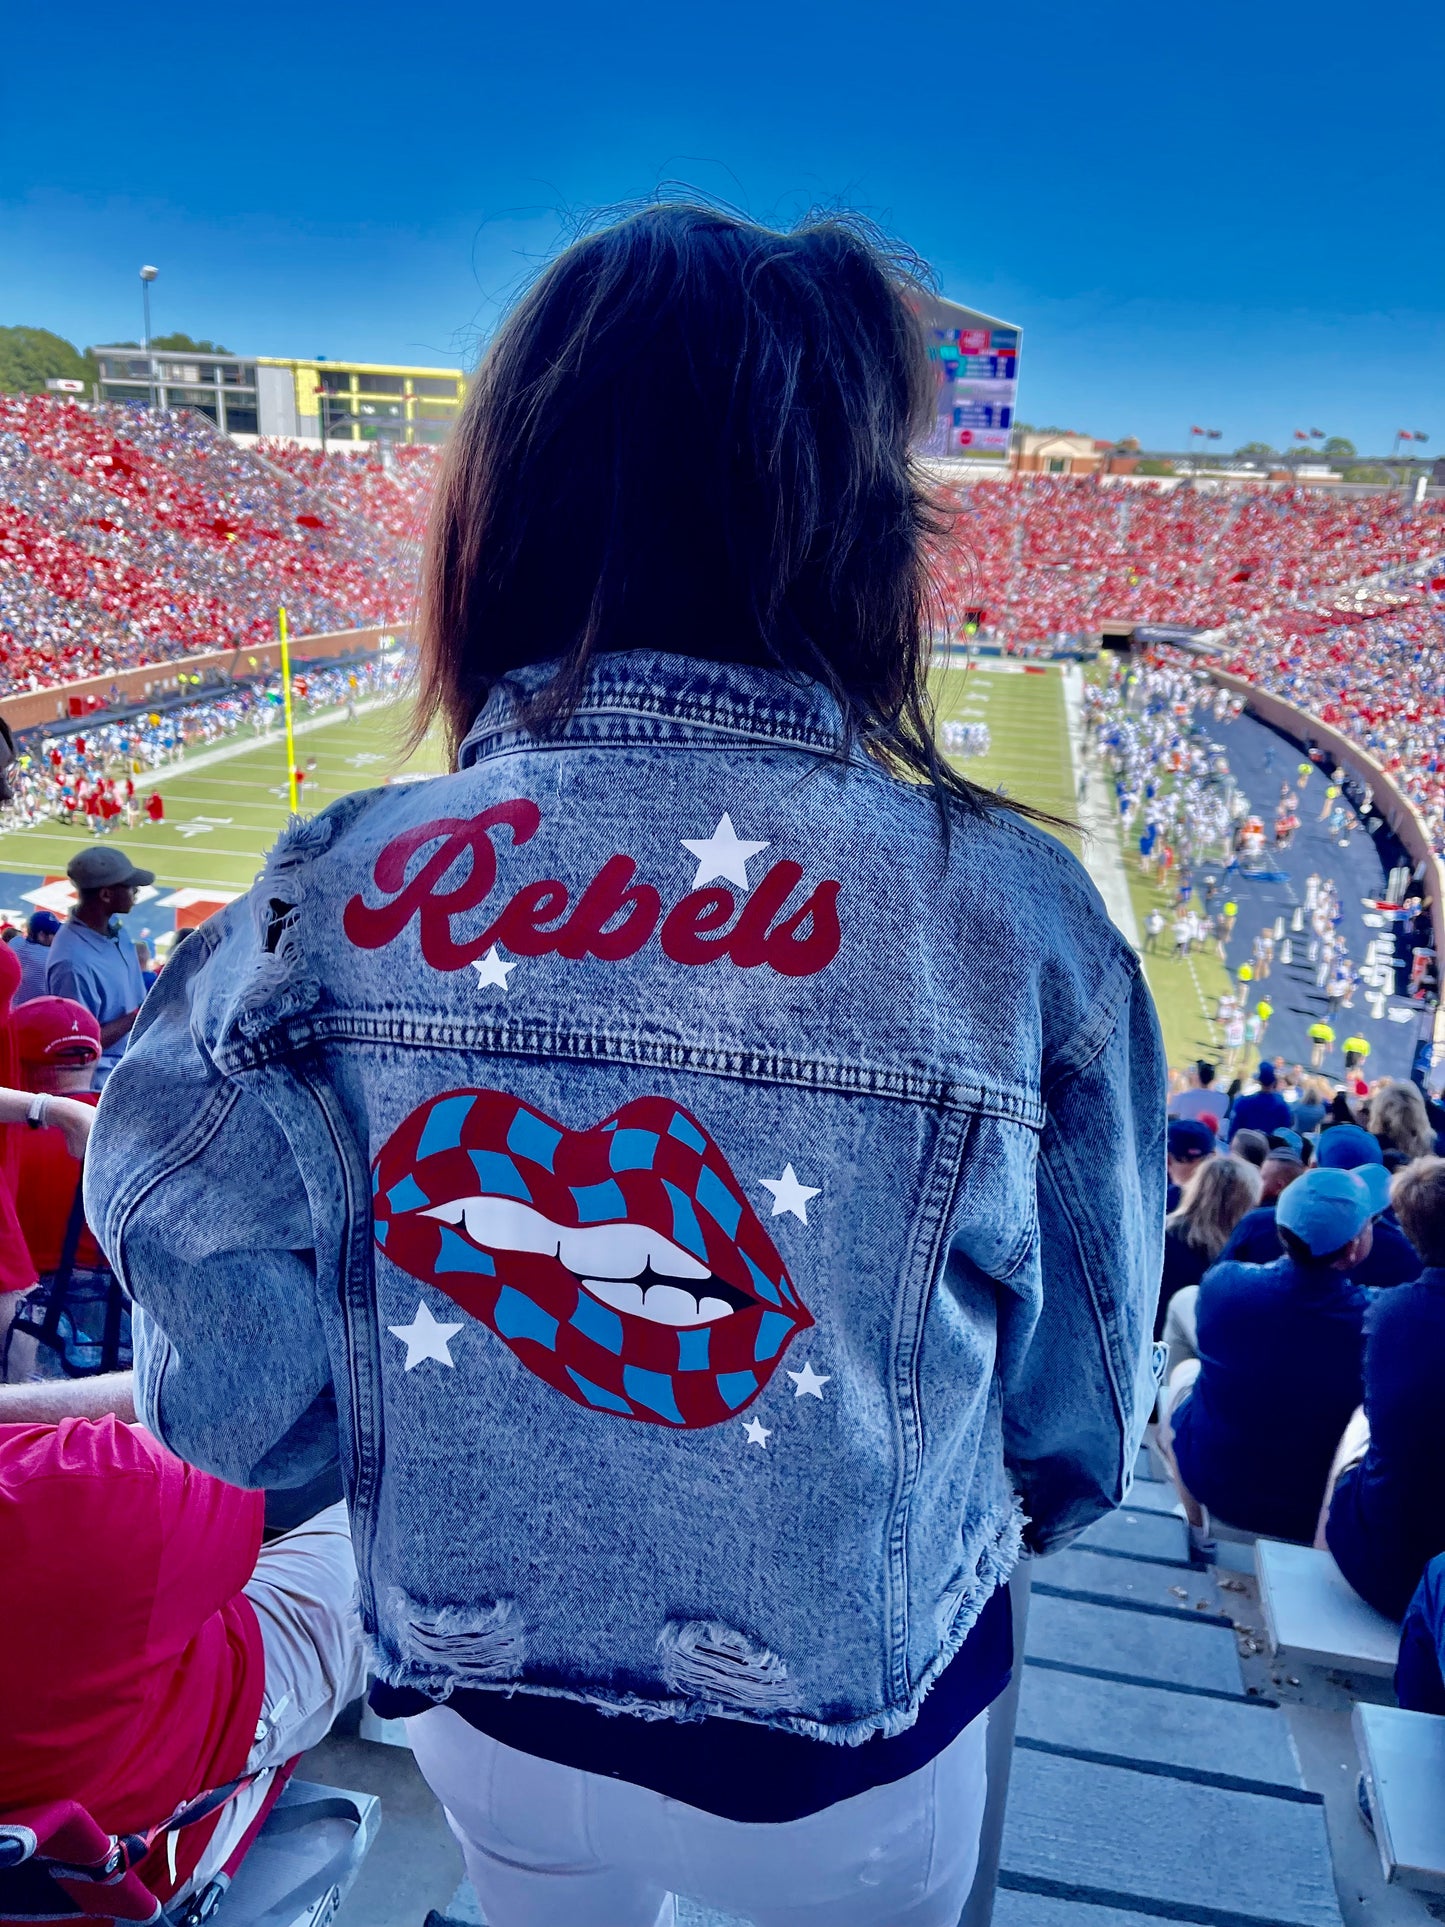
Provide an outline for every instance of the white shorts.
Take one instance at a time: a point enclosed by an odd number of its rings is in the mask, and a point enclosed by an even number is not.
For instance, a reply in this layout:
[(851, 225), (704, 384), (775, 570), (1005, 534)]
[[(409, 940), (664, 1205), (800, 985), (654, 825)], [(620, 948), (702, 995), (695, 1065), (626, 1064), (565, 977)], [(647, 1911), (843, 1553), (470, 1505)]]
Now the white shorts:
[(934, 1761), (898, 1782), (869, 1790), (802, 1819), (770, 1825), (726, 1820), (637, 1785), (531, 1757), (474, 1729), (448, 1708), (436, 1707), (406, 1721), (416, 1761), (447, 1812), (489, 1927), (672, 1927), (675, 1895), (746, 1919), (756, 1927), (955, 1927), (974, 1879), (985, 1802), (987, 1713), (980, 1715)]
[(188, 1888), (199, 1889), (222, 1868), (257, 1814), (278, 1767), (323, 1739), (341, 1710), (364, 1691), (366, 1675), (361, 1627), (356, 1607), (357, 1578), (346, 1506), (340, 1502), (261, 1548), (252, 1578), (244, 1589), (257, 1614), (265, 1655), (265, 1684), (261, 1713), (246, 1770), (260, 1775), (226, 1807)]

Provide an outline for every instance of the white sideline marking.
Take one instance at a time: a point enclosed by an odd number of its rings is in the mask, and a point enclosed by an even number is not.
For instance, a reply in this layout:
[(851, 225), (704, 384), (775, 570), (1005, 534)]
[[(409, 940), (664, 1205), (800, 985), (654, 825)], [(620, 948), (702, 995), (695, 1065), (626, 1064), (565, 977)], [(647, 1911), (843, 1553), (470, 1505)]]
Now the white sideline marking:
[[(1117, 821), (1106, 791), (1100, 801), (1101, 780), (1098, 771), (1091, 771), (1087, 799), (1077, 806), (1083, 835), (1082, 858), (1102, 897), (1111, 920), (1136, 953), (1141, 951), (1140, 933), (1130, 895), (1118, 833)], [(1084, 678), (1077, 662), (1064, 666), (1062, 678), (1073, 796), (1078, 799), (1080, 777), (1085, 768), (1081, 714)]]

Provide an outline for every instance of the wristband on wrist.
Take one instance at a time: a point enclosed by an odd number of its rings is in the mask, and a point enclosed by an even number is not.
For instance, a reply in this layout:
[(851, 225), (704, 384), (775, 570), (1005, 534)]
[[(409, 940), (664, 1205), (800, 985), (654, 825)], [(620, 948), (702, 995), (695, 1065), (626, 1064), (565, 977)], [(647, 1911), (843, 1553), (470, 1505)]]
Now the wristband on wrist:
[(37, 1093), (32, 1100), (26, 1116), (26, 1122), (31, 1129), (40, 1129), (46, 1124), (49, 1105), (49, 1093)]

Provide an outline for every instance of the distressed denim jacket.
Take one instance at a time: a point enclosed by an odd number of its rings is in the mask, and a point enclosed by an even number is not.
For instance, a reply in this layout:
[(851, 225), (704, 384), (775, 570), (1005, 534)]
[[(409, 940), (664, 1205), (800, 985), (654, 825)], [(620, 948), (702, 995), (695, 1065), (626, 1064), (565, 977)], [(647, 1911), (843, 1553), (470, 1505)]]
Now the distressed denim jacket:
[(842, 1743), (902, 1730), (1021, 1549), (1055, 1549), (1123, 1497), (1153, 1393), (1150, 1339), (1161, 1260), (1165, 1070), (1148, 990), (1080, 864), (1055, 841), (1004, 810), (976, 820), (955, 806), (946, 845), (934, 796), (843, 746), (837, 706), (816, 684), (759, 670), (636, 651), (598, 660), (574, 718), (538, 740), (515, 724), (515, 690), (503, 684), (478, 718), (454, 775), (355, 794), (286, 830), (251, 893), (206, 924), (162, 975), (102, 1099), (86, 1171), (87, 1212), (136, 1301), (139, 1400), (147, 1424), (187, 1459), (243, 1485), (297, 1486), (341, 1461), (376, 1673), (439, 1698), (461, 1685), (560, 1695), (648, 1717), (735, 1716)]

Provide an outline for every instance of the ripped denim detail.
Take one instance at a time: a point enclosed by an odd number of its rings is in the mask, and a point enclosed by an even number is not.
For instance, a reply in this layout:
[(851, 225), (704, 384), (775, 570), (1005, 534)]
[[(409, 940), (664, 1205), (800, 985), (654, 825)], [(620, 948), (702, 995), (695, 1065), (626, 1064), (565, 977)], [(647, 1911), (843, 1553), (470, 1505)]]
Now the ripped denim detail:
[(453, 1690), (512, 1683), (520, 1678), (527, 1656), (526, 1630), (515, 1602), (504, 1598), (476, 1608), (445, 1607), (432, 1612), (421, 1609), (395, 1586), (386, 1597), (390, 1631), (401, 1650), (401, 1669), (383, 1663), (378, 1669), (381, 1676), (445, 1698)]
[(718, 1621), (672, 1621), (665, 1627), (657, 1642), (663, 1680), (669, 1689), (710, 1709), (728, 1707), (747, 1713), (787, 1710), (795, 1697), (785, 1660), (744, 1634)]
[(670, 1621), (657, 1639), (665, 1686), (675, 1697), (645, 1696), (634, 1691), (538, 1684), (518, 1676), (525, 1662), (525, 1637), (514, 1602), (504, 1601), (473, 1611), (451, 1608), (424, 1614), (395, 1586), (386, 1595), (385, 1637), (368, 1639), (370, 1670), (386, 1684), (417, 1689), (441, 1704), (456, 1689), (482, 1688), (583, 1704), (609, 1715), (689, 1723), (711, 1717), (741, 1720), (836, 1745), (857, 1746), (876, 1736), (892, 1738), (915, 1724), (924, 1699), (959, 1650), (993, 1591), (1007, 1580), (1019, 1558), (1026, 1515), (1016, 1496), (990, 1516), (974, 1573), (962, 1590), (944, 1644), (902, 1704), (883, 1707), (852, 1720), (827, 1722), (787, 1708), (797, 1696), (782, 1658), (733, 1629), (714, 1621)]
[(321, 984), (307, 969), (300, 940), (300, 925), (307, 888), (301, 870), (330, 845), (335, 827), (330, 815), (307, 819), (293, 814), (278, 838), (253, 889), (251, 907), (258, 949), (256, 964), (236, 1017), (236, 1026), (248, 1040), (315, 1007), (321, 996)]

